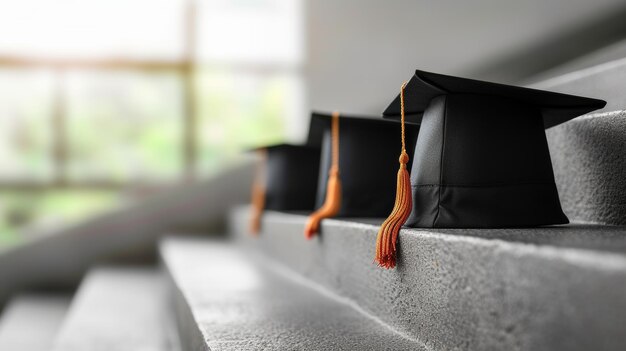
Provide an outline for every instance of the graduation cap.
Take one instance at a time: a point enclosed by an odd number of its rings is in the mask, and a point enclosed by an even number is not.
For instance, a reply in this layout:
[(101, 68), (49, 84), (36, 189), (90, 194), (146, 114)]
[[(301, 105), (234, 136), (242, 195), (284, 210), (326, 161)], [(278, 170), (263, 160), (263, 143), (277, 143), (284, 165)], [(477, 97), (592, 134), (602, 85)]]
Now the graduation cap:
[[(569, 223), (562, 210), (556, 187), (544, 129), (551, 127), (605, 106), (605, 102), (600, 100), (431, 73), (418, 70), (382, 115), (389, 119), (404, 119), (408, 122), (422, 123), (416, 145), (410, 178), (412, 190), (412, 208), (404, 224), (410, 227), (441, 228), (478, 228), (527, 227)], [(399, 227), (382, 228), (378, 238), (376, 262), (388, 268), (395, 266), (395, 243)]]
[[(333, 114), (313, 113), (312, 120), (321, 130), (321, 155), (317, 196), (317, 211), (310, 216), (305, 229), (305, 237), (310, 238), (318, 232), (320, 223), (323, 218), (334, 217), (385, 217), (394, 206), (393, 192), (395, 188), (392, 183), (396, 175), (392, 165), (397, 164), (397, 155), (401, 145), (399, 138), (402, 132), (401, 124), (393, 121), (386, 121), (376, 117), (345, 115), (334, 112)], [(419, 125), (406, 125), (406, 133), (412, 150), (416, 142)]]
[(250, 223), (250, 232), (256, 234), (260, 229), (260, 219), (264, 210), (288, 211), (311, 211), (315, 210), (320, 159), (320, 149), (323, 125), (319, 121), (310, 120), (309, 133), (306, 144), (298, 145), (284, 143), (260, 147), (254, 149), (259, 155), (254, 182), (252, 189), (252, 213)]

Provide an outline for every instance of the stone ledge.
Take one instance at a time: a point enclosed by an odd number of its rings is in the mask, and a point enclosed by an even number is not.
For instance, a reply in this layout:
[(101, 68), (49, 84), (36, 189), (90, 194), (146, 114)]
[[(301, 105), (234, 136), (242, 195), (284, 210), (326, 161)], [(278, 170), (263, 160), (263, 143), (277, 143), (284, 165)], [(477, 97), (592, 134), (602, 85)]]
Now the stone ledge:
[(434, 349), (480, 349), (587, 350), (591, 349), (622, 350), (626, 345), (626, 227), (580, 226), (551, 227), (532, 229), (484, 230), (402, 230), (399, 241), (399, 264), (397, 269), (388, 271), (376, 267), (373, 261), (375, 240), (380, 220), (351, 221), (345, 220), (324, 220), (320, 237), (310, 241), (303, 239), (304, 216), (269, 212), (262, 219), (263, 230), (257, 239), (247, 234), (248, 208), (239, 208), (231, 213), (231, 230), (242, 244), (257, 249), (306, 277), (353, 301), (370, 314), (376, 316), (396, 329), (424, 342)]
[(618, 225), (626, 225), (626, 111), (615, 111), (617, 112), (595, 114), (578, 118), (550, 129), (546, 131), (557, 186), (564, 212), (569, 216), (569, 220)]
[[(586, 116), (577, 118), (546, 131), (557, 185), (564, 211), (571, 220), (603, 224), (626, 225), (626, 139), (626, 95), (624, 91), (624, 82), (626, 78), (626, 57), (582, 69), (533, 84), (532, 88), (545, 89), (570, 94), (599, 98), (607, 101), (605, 108)], [(620, 43), (621, 51), (625, 43)]]
[(36, 294), (22, 294), (12, 298), (4, 309), (0, 323), (0, 350), (38, 351), (50, 349), (60, 326), (65, 317), (70, 304), (71, 294), (38, 293)]
[(171, 350), (164, 320), (167, 316), (165, 293), (165, 287), (162, 274), (153, 268), (143, 267), (122, 266), (120, 267), (104, 267), (91, 270), (81, 285), (72, 303), (66, 319), (54, 344), (53, 350), (58, 351), (140, 350), (167, 351)]
[(174, 292), (176, 315), (183, 340), (183, 349), (190, 350), (381, 350), (425, 350), (422, 344), (401, 335), (372, 318), (368, 317), (349, 305), (302, 280), (293, 273), (231, 245), (210, 240), (172, 238), (162, 242), (160, 249), (162, 260), (169, 274)]
[(581, 69), (538, 82), (530, 85), (531, 88), (547, 90), (576, 95), (585, 96), (602, 99), (607, 101), (607, 105), (603, 109), (596, 111), (596, 113), (617, 111), (626, 109), (626, 96), (623, 92), (623, 83), (626, 78), (626, 58), (621, 58), (616, 60)]

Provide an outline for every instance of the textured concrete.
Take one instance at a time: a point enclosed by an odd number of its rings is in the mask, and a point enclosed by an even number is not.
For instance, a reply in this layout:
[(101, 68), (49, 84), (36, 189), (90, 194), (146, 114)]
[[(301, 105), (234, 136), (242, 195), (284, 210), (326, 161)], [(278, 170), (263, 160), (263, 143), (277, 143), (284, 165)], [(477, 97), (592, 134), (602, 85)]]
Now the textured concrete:
[(100, 268), (90, 271), (81, 286), (70, 308), (68, 315), (54, 344), (53, 351), (120, 351), (124, 350), (161, 351), (171, 350), (165, 323), (167, 316), (164, 276), (155, 269), (125, 266), (116, 268)]
[(231, 219), (232, 230), (243, 244), (261, 251), (304, 276), (353, 301), (369, 313), (376, 316), (396, 329), (426, 343), (431, 349), (444, 350), (626, 350), (626, 227), (579, 226), (512, 230), (402, 230), (399, 241), (399, 262), (396, 270), (382, 270), (373, 263), (376, 235), (380, 221), (353, 222), (342, 220), (324, 220), (322, 227), (322, 236), (308, 242), (302, 237), (305, 216), (267, 213), (262, 220), (263, 229), (258, 238), (251, 237), (246, 230), (248, 210), (243, 208), (233, 212)]
[(574, 221), (608, 224), (626, 224), (626, 96), (624, 84), (626, 80), (626, 58), (616, 60), (586, 68), (533, 84), (532, 87), (572, 94), (600, 98), (607, 101), (606, 107), (590, 115), (578, 118), (559, 126), (549, 129), (547, 133), (557, 184), (565, 213)]
[(572, 221), (626, 225), (626, 110), (618, 112), (592, 115), (579, 118), (548, 130), (547, 134), (557, 186), (564, 211)]
[(177, 317), (184, 333), (182, 346), (186, 350), (424, 350), (423, 346), (418, 342), (400, 335), (373, 319), (361, 313), (351, 305), (302, 279), (293, 273), (227, 244), (198, 239), (188, 240), (175, 239), (165, 241), (161, 247), (162, 259), (170, 274), (176, 295)]
[(26, 295), (20, 295), (10, 300), (0, 320), (0, 350), (13, 351), (35, 351), (50, 350), (54, 339), (70, 305), (71, 297), (60, 295), (30, 294)]
[(225, 171), (205, 181), (193, 184), (181, 185), (148, 197), (144, 200), (113, 211), (75, 226), (58, 231), (0, 252), (0, 303), (13, 293), (20, 290), (44, 287), (73, 286), (78, 283), (86, 271), (95, 263), (123, 260), (135, 260), (139, 257), (154, 256), (158, 239), (167, 231), (184, 229), (195, 230), (203, 228), (223, 227), (228, 210), (233, 205), (243, 203), (249, 200), (249, 187), (252, 177), (252, 168), (249, 163)]

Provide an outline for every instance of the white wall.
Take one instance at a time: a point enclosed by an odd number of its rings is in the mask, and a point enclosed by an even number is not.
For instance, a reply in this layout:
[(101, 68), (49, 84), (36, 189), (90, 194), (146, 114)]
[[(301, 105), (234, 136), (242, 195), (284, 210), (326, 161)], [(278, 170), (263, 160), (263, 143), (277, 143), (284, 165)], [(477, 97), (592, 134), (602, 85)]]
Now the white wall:
[[(543, 40), (553, 38), (591, 21), (596, 21), (625, 6), (623, 0), (529, 0), (521, 1), (489, 0), (458, 1), (392, 0), (308, 0), (305, 9), (306, 62), (305, 67), (308, 104), (312, 109), (329, 110), (339, 109), (346, 112), (379, 114), (398, 90), (403, 80), (408, 79), (416, 68), (469, 76), (484, 64), (530, 48)], [(542, 60), (540, 55), (527, 60)]]

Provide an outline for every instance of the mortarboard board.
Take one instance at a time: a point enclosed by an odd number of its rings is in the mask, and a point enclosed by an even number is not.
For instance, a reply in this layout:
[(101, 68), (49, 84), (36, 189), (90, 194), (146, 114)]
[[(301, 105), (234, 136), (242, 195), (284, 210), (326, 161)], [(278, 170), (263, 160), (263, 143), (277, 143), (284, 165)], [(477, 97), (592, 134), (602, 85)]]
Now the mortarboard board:
[[(525, 227), (568, 223), (568, 219), (562, 211), (554, 179), (547, 141), (544, 130), (604, 106), (605, 102), (600, 100), (430, 73), (418, 70), (383, 114), (384, 118), (399, 119), (404, 115), (407, 122), (421, 123), (411, 171), (412, 209), (405, 224), (410, 227), (447, 228), (470, 228)], [(377, 248), (377, 262), (387, 268), (395, 266), (395, 250), (386, 250), (381, 256)], [(377, 246), (390, 244), (383, 241), (392, 239), (395, 248), (395, 232), (391, 235), (380, 232)]]
[(257, 233), (260, 228), (260, 218), (264, 210), (289, 211), (311, 211), (315, 210), (320, 159), (320, 149), (323, 126), (316, 120), (311, 120), (309, 127), (309, 132), (306, 144), (298, 145), (284, 143), (260, 147), (253, 149), (261, 156), (258, 163), (252, 190), (252, 213), (250, 227), (251, 233)]
[[(382, 120), (376, 117), (355, 116), (319, 113), (313, 113), (311, 122), (324, 127), (321, 139), (321, 154), (317, 201), (318, 211), (311, 215), (304, 232), (308, 239), (318, 231), (320, 219), (331, 217), (382, 217), (387, 215), (394, 205), (393, 191), (395, 187), (391, 183), (397, 175), (391, 166), (397, 164), (397, 152), (401, 145), (398, 139), (401, 133), (400, 123)], [(419, 125), (407, 125), (407, 137), (411, 142), (411, 147), (415, 146)]]
[[(545, 129), (552, 127), (605, 106), (606, 102), (601, 100), (540, 90), (476, 80), (416, 70), (414, 75), (407, 84), (405, 91), (406, 96), (405, 107), (406, 121), (410, 123), (420, 123), (424, 114), (434, 99), (440, 96), (460, 95), (481, 96), (490, 97), (495, 100), (499, 98), (504, 103), (513, 100), (519, 104), (539, 110)], [(383, 118), (400, 120), (400, 96), (398, 95), (383, 113)], [(464, 103), (462, 107), (476, 106), (490, 102), (476, 101), (472, 103)], [(499, 116), (505, 117), (510, 111), (500, 111)], [(515, 108), (514, 103), (509, 106)]]

